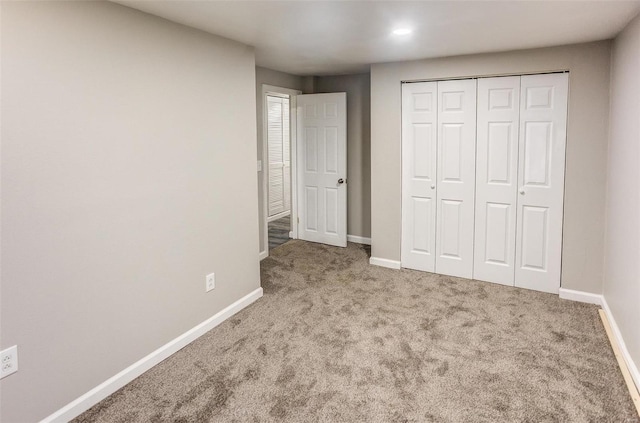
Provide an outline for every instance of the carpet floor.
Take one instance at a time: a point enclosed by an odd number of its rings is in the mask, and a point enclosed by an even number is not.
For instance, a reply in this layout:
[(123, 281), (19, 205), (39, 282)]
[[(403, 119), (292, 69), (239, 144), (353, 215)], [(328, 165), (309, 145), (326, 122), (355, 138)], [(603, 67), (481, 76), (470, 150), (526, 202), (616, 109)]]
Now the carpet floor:
[(274, 250), (261, 267), (264, 297), (84, 413), (76, 422), (530, 422), (639, 422), (595, 306), (562, 300), (555, 295), (408, 270), (392, 270), (369, 265), (364, 247), (351, 243), (344, 249), (294, 240)]

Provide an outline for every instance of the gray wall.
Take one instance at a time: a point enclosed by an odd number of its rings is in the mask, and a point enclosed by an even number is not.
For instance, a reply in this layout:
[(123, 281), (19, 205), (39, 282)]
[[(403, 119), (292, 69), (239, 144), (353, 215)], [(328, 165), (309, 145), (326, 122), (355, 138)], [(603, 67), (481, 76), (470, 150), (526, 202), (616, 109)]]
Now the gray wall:
[[(0, 419), (5, 422), (35, 421), (43, 418), (247, 294), (259, 288), (257, 193), (255, 173), (255, 66), (253, 49), (108, 2), (2, 2), (2, 180), (2, 249), (1, 348), (19, 344), (20, 371), (0, 381), (2, 407)], [(205, 274), (216, 271), (216, 290), (205, 294)]]
[(348, 200), (347, 234), (370, 238), (371, 230), (371, 197), (370, 138), (370, 74), (357, 74), (351, 75), (316, 77), (315, 93), (347, 92), (347, 184)]
[(608, 179), (606, 208), (607, 212), (606, 225), (604, 295), (623, 337), (628, 350), (637, 367), (640, 363), (640, 268), (640, 168), (639, 164), (640, 160), (640, 17), (636, 17), (623, 33), (617, 37), (613, 45), (611, 76), (611, 101)]
[(562, 70), (570, 70), (570, 91), (566, 167), (563, 252), (562, 257), (562, 287), (601, 294), (603, 274), (604, 203), (606, 176), (608, 124), (610, 41), (549, 48), (373, 65), (371, 70), (372, 178), (371, 182), (372, 202), (372, 257), (400, 261), (401, 230), (401, 80), (434, 79), (469, 76), (513, 74)]
[[(255, 83), (256, 85), (256, 111), (257, 133), (257, 160), (263, 160), (263, 114), (262, 87), (263, 84), (303, 91), (306, 78), (285, 73), (261, 67), (255, 67), (256, 77)], [(259, 252), (268, 250), (268, 241), (264, 236), (264, 208), (265, 194), (263, 191), (263, 179), (266, 175), (265, 169), (266, 163), (263, 163), (263, 171), (257, 173), (258, 189), (259, 236)]]

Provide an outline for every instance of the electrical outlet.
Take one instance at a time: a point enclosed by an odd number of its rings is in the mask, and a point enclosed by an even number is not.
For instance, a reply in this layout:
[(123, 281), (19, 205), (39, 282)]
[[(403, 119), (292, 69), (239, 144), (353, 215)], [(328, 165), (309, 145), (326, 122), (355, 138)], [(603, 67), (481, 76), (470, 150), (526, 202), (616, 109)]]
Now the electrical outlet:
[(215, 287), (215, 273), (212, 273), (206, 276), (206, 292), (208, 292), (214, 289)]
[(0, 379), (5, 377), (18, 371), (18, 355), (17, 344), (11, 347), (0, 352)]

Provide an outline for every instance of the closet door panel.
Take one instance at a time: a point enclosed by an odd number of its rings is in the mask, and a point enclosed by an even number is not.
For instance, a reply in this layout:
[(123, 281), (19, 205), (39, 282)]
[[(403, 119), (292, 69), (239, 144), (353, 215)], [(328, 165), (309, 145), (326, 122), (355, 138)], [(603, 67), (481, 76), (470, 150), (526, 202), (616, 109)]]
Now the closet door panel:
[(435, 271), (436, 180), (437, 116), (437, 84), (432, 82), (402, 84), (402, 233), (401, 262), (403, 267), (432, 272)]
[(442, 81), (437, 83), (438, 96), (437, 171), (437, 202), (436, 259), (435, 268), (437, 273), (468, 278), (472, 278), (473, 268), (474, 207), (475, 177), (476, 113), (476, 79)]
[(568, 74), (522, 75), (521, 84), (518, 185), (515, 286), (553, 293), (558, 293), (560, 287), (565, 155), (568, 93)]
[(478, 79), (477, 144), (477, 156), (474, 261), (474, 279), (514, 286), (515, 268), (517, 180), (518, 168), (518, 145), (520, 76), (510, 77), (484, 78)]

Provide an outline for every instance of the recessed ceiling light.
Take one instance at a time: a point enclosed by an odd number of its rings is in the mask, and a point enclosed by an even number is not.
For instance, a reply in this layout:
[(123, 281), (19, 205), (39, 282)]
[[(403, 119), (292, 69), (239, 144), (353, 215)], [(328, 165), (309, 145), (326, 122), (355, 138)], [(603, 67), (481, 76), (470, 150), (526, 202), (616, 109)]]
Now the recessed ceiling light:
[(412, 33), (412, 29), (408, 28), (399, 28), (392, 31), (393, 36), (394, 35), (408, 35)]

